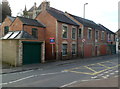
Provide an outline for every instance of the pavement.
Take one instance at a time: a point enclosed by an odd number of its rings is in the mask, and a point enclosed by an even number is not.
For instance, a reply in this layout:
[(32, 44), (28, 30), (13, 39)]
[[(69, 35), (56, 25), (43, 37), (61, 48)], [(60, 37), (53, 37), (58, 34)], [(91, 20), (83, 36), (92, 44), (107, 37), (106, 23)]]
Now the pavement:
[(45, 63), (41, 64), (43, 63), (37, 64), (35, 64), (23, 65), (19, 67), (15, 67), (7, 65), (8, 64), (3, 64), (1, 70), (2, 68), (2, 73), (0, 74), (4, 74), (18, 72), (30, 70), (36, 70), (40, 68), (49, 68), (55, 66), (66, 65), (72, 63), (73, 63), (77, 62), (75, 63), (79, 62), (83, 62), (84, 64), (84, 59), (86, 63), (86, 60), (90, 60), (88, 61), (93, 60), (100, 59), (104, 59), (108, 57), (111, 58), (109, 57), (113, 57), (119, 54), (115, 54), (115, 55), (100, 56), (99, 57), (85, 58), (80, 59), (80, 58), (73, 59), (67, 60), (61, 60), (53, 62), (49, 62)]

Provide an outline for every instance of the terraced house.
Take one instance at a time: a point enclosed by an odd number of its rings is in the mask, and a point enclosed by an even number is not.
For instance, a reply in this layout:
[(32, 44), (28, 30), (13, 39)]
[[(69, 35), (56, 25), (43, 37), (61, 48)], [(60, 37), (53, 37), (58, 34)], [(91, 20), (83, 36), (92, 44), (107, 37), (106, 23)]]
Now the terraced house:
[[(104, 55), (115, 53), (115, 47), (114, 49), (115, 43), (115, 34), (111, 31), (102, 25), (101, 24), (97, 24), (93, 21), (76, 16), (69, 13), (58, 10), (52, 7), (50, 7), (50, 2), (44, 1), (37, 7), (35, 2), (34, 6), (27, 11), (26, 6), (25, 8), (23, 17), (16, 17), (8, 27), (10, 28), (8, 34), (3, 37), (3, 39), (7, 38), (7, 40), (12, 40), (9, 38), (15, 39), (13, 40), (19, 39), (20, 46), (16, 46), (22, 48), (18, 51), (20, 52), (19, 56), (20, 60), (16, 59), (21, 64), (28, 64), (44, 62), (48, 61), (57, 60), (73, 59), (77, 57), (81, 58), (84, 57), (88, 57)], [(32, 56), (28, 57), (28, 56), (34, 54), (34, 56)], [(7, 24), (2, 27), (6, 28), (4, 27), (8, 25)], [(42, 41), (42, 46), (38, 43), (41, 43)], [(6, 29), (1, 29), (4, 30), (3, 32), (5, 32), (5, 30)], [(34, 58), (36, 58), (36, 61), (34, 61)], [(33, 48), (35, 49), (33, 51), (32, 47)], [(10, 36), (14, 35), (13, 36), (13, 37)], [(11, 18), (13, 17), (8, 17)], [(52, 37), (52, 42), (51, 40)], [(53, 42), (52, 44), (50, 43)], [(41, 50), (36, 50), (39, 49)]]

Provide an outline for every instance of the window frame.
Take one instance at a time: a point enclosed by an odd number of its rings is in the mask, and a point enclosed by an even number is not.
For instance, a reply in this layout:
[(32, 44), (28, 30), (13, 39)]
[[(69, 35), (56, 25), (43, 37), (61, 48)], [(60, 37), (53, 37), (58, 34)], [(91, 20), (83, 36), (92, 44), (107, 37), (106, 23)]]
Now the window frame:
[[(67, 43), (63, 43), (62, 45), (62, 56), (67, 56), (68, 54), (68, 45)], [(66, 45), (67, 47), (66, 49), (63, 49), (63, 45)], [(67, 54), (63, 54), (64, 53), (63, 50), (67, 50), (66, 51), (65, 53)]]
[[(82, 38), (82, 28), (79, 28), (78, 31), (78, 37), (81, 38)], [(81, 29), (81, 34), (79, 34), (80, 32)]]
[[(4, 29), (4, 35), (6, 35), (9, 31), (9, 26), (5, 26)], [(7, 29), (6, 30), (6, 28), (7, 28)]]
[[(75, 40), (76, 40), (76, 31), (77, 31), (75, 27), (72, 27), (71, 36), (72, 39)], [(73, 28), (75, 32), (75, 34), (74, 32), (75, 38), (73, 38), (73, 37)]]
[[(92, 28), (88, 28), (88, 32), (87, 30), (88, 34), (87, 32), (87, 37), (89, 40), (92, 39), (92, 32)], [(90, 32), (91, 35), (89, 35), (89, 31), (91, 31), (91, 34)]]
[(101, 33), (101, 40), (105, 40), (105, 32), (103, 30)]
[[(64, 39), (68, 39), (68, 25), (62, 24), (62, 38)], [(66, 27), (67, 27), (67, 32), (66, 37), (63, 37), (63, 28)]]
[[(77, 52), (76, 51), (77, 46), (74, 42), (72, 45), (72, 55), (75, 55), (76, 55)], [(73, 45), (75, 45), (74, 52), (75, 50), (74, 54), (73, 53)]]
[[(38, 38), (38, 29), (36, 28), (32, 28), (32, 36), (36, 38)], [(34, 34), (35, 31), (35, 36)]]
[[(99, 40), (99, 31), (97, 30), (96, 29), (95, 34), (95, 40)], [(97, 35), (96, 33), (97, 31), (98, 33)]]

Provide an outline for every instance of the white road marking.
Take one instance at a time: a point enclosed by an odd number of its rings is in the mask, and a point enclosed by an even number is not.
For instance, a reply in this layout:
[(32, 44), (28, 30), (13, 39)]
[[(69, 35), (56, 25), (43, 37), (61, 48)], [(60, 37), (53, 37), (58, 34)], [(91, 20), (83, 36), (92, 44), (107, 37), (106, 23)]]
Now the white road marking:
[(7, 83), (1, 83), (0, 85), (5, 85), (9, 83)]
[(93, 78), (97, 78), (99, 76), (93, 76), (95, 77), (90, 77)]
[(115, 77), (115, 78), (119, 76), (117, 75), (113, 77)]
[[(43, 75), (44, 76), (44, 75), (53, 75), (53, 74), (59, 74), (59, 73), (63, 73), (63, 71), (60, 72), (54, 72), (54, 73), (46, 73), (47, 74), (31, 75), (32, 76), (25, 77), (20, 79), (17, 79), (18, 80), (11, 81), (7, 83), (2, 83), (0, 85), (3, 85), (3, 84), (5, 85), (5, 84), (11, 84), (11, 83), (15, 83), (26, 79), (33, 78), (33, 77), (37, 77), (37, 76)], [(30, 71), (27, 71), (25, 72), (26, 73), (26, 72), (30, 72)], [(32, 71), (32, 70), (31, 70)]]
[(87, 81), (91, 81), (89, 80), (80, 80), (84, 82)]
[(65, 87), (73, 84), (77, 82), (78, 81), (73, 81), (73, 82), (66, 84), (60, 87)]
[(108, 70), (108, 72), (114, 71), (112, 70)]
[(110, 71), (107, 71), (103, 73), (108, 73)]
[(29, 70), (29, 71), (17, 72), (21, 74), (23, 73), (26, 73), (34, 71), (35, 70)]
[(110, 75), (114, 75), (116, 73), (110, 73)]
[(114, 71), (117, 73), (119, 71)]
[(108, 77), (105, 76), (101, 76), (105, 79)]
[(100, 74), (97, 76), (102, 76), (104, 74)]
[(31, 76), (30, 76), (23, 78), (16, 80), (9, 82), (7, 83), (13, 83), (21, 81), (27, 79), (34, 77), (34, 75), (33, 75)]
[(41, 75), (50, 75), (62, 73), (64, 72), (55, 72), (53, 73), (52, 73), (40, 74)]

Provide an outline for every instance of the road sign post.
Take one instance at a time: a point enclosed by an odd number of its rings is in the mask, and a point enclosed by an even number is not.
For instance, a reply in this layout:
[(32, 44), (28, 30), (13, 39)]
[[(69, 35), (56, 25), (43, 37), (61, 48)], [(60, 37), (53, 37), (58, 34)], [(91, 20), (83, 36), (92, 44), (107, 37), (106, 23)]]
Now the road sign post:
[(87, 40), (83, 39), (82, 38), (82, 44), (83, 46), (82, 51), (82, 55), (84, 59), (84, 42)]
[(54, 37), (51, 37), (50, 39), (50, 43), (52, 46), (52, 56), (54, 56), (54, 47), (55, 41)]

